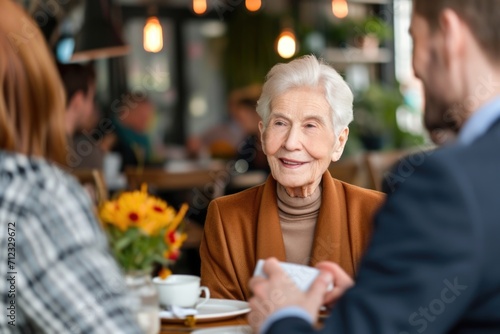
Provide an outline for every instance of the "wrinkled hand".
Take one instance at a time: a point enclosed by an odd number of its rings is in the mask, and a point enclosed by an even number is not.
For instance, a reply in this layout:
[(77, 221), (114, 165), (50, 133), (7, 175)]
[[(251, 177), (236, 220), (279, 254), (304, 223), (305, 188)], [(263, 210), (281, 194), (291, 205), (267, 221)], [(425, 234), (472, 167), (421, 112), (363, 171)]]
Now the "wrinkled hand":
[(333, 306), (348, 289), (354, 286), (354, 281), (338, 264), (327, 261), (317, 263), (316, 268), (320, 270), (321, 272), (330, 273), (333, 278), (333, 282), (334, 286), (333, 290), (325, 294), (323, 302), (324, 305)]
[(274, 258), (266, 259), (263, 269), (264, 273), (268, 276), (268, 279), (261, 277), (255, 277), (250, 280), (250, 288), (254, 295), (249, 301), (251, 309), (248, 320), (255, 333), (258, 333), (262, 324), (266, 318), (276, 311), (282, 308), (292, 306), (297, 306), (302, 308), (310, 315), (314, 322), (317, 320), (318, 312), (320, 307), (324, 301), (324, 297), (327, 287), (332, 281), (332, 276), (329, 271), (322, 272), (311, 286), (309, 290), (305, 293), (299, 290), (295, 284), (280, 267), (278, 260)]

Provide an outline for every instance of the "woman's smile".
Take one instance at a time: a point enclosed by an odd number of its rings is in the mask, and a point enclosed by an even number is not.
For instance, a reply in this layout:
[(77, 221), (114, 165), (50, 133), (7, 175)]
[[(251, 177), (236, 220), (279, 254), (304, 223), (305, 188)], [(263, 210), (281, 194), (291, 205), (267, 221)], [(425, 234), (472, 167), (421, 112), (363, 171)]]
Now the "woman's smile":
[(301, 167), (308, 163), (295, 160), (280, 158), (279, 159), (283, 167), (291, 169), (296, 169)]

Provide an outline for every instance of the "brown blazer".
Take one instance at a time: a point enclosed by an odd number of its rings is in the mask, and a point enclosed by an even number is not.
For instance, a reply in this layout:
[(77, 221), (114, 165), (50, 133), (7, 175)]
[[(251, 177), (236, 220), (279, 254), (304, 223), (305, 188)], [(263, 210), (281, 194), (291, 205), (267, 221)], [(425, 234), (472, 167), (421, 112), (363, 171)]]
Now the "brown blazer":
[[(248, 284), (258, 259), (273, 257), (285, 262), (286, 257), (277, 204), (276, 182), (270, 175), (265, 184), (251, 188), (236, 194), (222, 197), (212, 201), (209, 206), (204, 235), (200, 248), (202, 285), (210, 287), (211, 297), (242, 300), (248, 300), (250, 296)], [(318, 262), (326, 260), (336, 262), (351, 276), (355, 275), (360, 259), (370, 240), (372, 229), (372, 219), (385, 197), (382, 193), (365, 189), (333, 179), (327, 170), (322, 178), (322, 203), (317, 221), (310, 263), (312, 267)]]

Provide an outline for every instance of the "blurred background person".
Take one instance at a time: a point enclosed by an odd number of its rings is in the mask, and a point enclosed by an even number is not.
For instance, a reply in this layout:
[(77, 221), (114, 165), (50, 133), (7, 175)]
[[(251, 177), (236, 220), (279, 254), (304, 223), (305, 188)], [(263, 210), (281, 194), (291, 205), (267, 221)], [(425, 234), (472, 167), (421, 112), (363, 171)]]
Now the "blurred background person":
[(148, 132), (154, 115), (154, 106), (150, 100), (142, 96), (136, 96), (130, 93), (124, 99), (130, 101), (113, 120), (116, 132), (116, 141), (112, 147), (112, 151), (117, 153), (122, 157), (121, 171), (128, 167), (141, 167), (155, 165), (163, 163), (162, 158), (155, 155), (151, 139)]
[(233, 177), (226, 190), (226, 194), (230, 194), (235, 193), (264, 182), (270, 173), (269, 165), (266, 156), (263, 151), (259, 129), (259, 122), (262, 120), (256, 110), (257, 102), (258, 97), (254, 98), (246, 97), (240, 97), (234, 104), (232, 115), (243, 131), (244, 137), (239, 144), (237, 148), (234, 167), (235, 171)]
[(101, 115), (95, 102), (96, 86), (96, 76), (92, 64), (83, 65), (81, 64), (62, 64), (58, 63), (57, 66), (66, 94), (66, 103), (65, 124), (66, 134), (68, 139), (69, 151), (68, 167), (76, 169), (103, 169), (103, 164), (104, 154), (109, 151), (110, 143), (114, 141), (114, 136), (111, 128), (105, 129), (97, 129)]
[[(212, 158), (229, 160), (234, 159), (239, 160), (244, 153), (244, 147), (249, 136), (258, 134), (258, 124), (260, 117), (256, 112), (256, 103), (263, 87), (260, 84), (250, 85), (250, 86), (233, 90), (227, 98), (227, 106), (228, 112), (223, 121), (209, 128), (199, 135), (191, 136), (187, 142), (187, 149), (191, 158), (202, 158), (207, 155)], [(244, 158), (248, 158), (249, 154), (247, 153)]]
[[(129, 308), (130, 303), (122, 276), (108, 249), (105, 236), (92, 211), (92, 204), (79, 184), (57, 167), (65, 165), (67, 130), (65, 123), (65, 101), (62, 84), (53, 59), (42, 35), (35, 23), (18, 5), (9, 0), (2, 0), (0, 4), (0, 91), (0, 225), (4, 232), (0, 238), (0, 246), (4, 251), (0, 252), (1, 270), (0, 290), (4, 292), (4, 297), (0, 302), (1, 308), (9, 314), (0, 318), (0, 333), (141, 333)], [(14, 248), (15, 258), (9, 260), (8, 248)]]
[(243, 98), (238, 101), (234, 115), (235, 118), (242, 128), (246, 136), (238, 148), (237, 161), (242, 160), (247, 161), (247, 171), (262, 171), (269, 175), (269, 171), (270, 171), (266, 156), (263, 151), (262, 146), (259, 129), (259, 123), (261, 119), (256, 109), (257, 105), (257, 99)]
[(94, 106), (94, 100), (96, 91), (95, 74), (93, 67), (91, 65), (73, 64), (56, 64), (65, 89), (66, 97), (66, 106), (65, 127), (67, 135), (71, 137), (85, 126), (95, 111)]

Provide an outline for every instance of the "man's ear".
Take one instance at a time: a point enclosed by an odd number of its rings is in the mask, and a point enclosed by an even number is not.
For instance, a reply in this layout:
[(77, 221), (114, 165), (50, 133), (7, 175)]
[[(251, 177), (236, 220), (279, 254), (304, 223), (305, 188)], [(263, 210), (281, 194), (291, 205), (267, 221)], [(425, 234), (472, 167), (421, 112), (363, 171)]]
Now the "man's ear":
[(334, 144), (334, 149), (332, 155), (332, 161), (335, 162), (339, 160), (342, 154), (348, 139), (349, 132), (349, 128), (345, 127), (341, 132), (336, 141)]
[(260, 134), (261, 143), (262, 149), (264, 154), (266, 154), (265, 149), (265, 147), (264, 142), (265, 144), (264, 137), (264, 133), (265, 129), (264, 126), (263, 121), (259, 121), (258, 125)]
[(68, 110), (74, 111), (78, 111), (81, 109), (85, 102), (85, 95), (83, 91), (82, 90), (78, 90), (80, 91), (75, 92), (71, 98), (68, 104)]
[(463, 57), (467, 49), (466, 37), (471, 35), (468, 27), (453, 10), (446, 9), (441, 13), (439, 21), (440, 29), (443, 37), (442, 42), (442, 46), (444, 53), (444, 60), (448, 67), (452, 67), (457, 66), (457, 61)]

